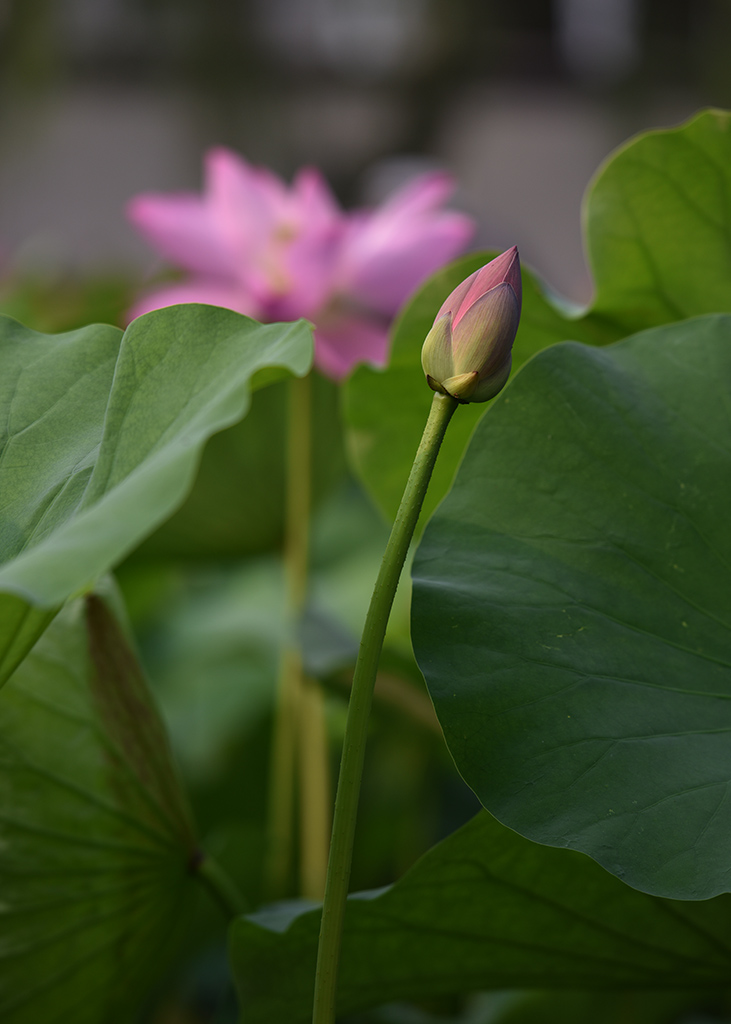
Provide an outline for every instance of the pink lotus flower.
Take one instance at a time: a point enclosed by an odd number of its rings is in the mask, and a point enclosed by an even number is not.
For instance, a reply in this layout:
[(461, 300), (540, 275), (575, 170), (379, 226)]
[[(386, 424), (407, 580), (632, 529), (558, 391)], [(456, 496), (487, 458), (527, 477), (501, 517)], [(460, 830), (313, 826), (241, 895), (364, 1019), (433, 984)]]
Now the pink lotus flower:
[(412, 181), (374, 211), (342, 212), (321, 175), (314, 169), (301, 169), (290, 188), (268, 170), (252, 167), (231, 151), (217, 147), (206, 154), (204, 193), (144, 194), (133, 198), (128, 207), (129, 219), (159, 253), (188, 273), (183, 281), (162, 287), (142, 298), (129, 313), (130, 319), (156, 308), (183, 302), (200, 302), (226, 307), (267, 322), (305, 317), (315, 324), (315, 365), (328, 376), (339, 381), (360, 361), (382, 366), (386, 362), (390, 320), (410, 293), (430, 274), (463, 250), (473, 231), (471, 219), (441, 207), (454, 189), (450, 177), (442, 173), (428, 173)]
[(513, 346), (521, 314), (522, 294), (520, 263), (518, 249), (514, 246), (471, 275), (454, 289), (442, 305), (422, 348), (422, 364), (429, 386), (435, 391), (452, 396), (463, 402), (482, 402), (491, 399), (503, 388), (510, 374)]

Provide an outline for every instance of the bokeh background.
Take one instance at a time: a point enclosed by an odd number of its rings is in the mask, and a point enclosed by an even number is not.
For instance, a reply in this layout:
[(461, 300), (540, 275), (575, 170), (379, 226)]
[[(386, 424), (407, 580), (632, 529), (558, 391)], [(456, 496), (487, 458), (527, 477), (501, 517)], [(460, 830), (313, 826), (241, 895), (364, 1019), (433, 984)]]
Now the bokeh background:
[(0, 255), (5, 297), (20, 278), (62, 291), (69, 278), (126, 278), (131, 288), (156, 270), (154, 257), (124, 221), (124, 203), (138, 191), (198, 188), (203, 150), (214, 144), (224, 144), (288, 177), (303, 163), (320, 165), (345, 205), (373, 203), (414, 172), (436, 165), (450, 169), (460, 184), (454, 203), (478, 218), (480, 247), (519, 246), (522, 257), (563, 294), (579, 303), (590, 299), (591, 287), (581, 245), (580, 202), (590, 176), (613, 148), (638, 130), (677, 123), (704, 105), (731, 105), (731, 4), (726, 0), (319, 0), (0, 0)]

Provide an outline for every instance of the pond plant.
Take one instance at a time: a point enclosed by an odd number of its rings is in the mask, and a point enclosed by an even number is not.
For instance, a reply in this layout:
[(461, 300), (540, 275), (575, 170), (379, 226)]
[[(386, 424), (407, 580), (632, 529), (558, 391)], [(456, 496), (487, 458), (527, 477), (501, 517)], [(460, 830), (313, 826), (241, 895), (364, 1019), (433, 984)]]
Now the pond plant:
[[(518, 261), (517, 251), (471, 254), (439, 270), (468, 240), (468, 222), (443, 210), (446, 180), (429, 177), (372, 213), (342, 214), (317, 174), (303, 171), (291, 188), (220, 149), (208, 157), (204, 196), (140, 197), (129, 208), (135, 223), (187, 276), (142, 300), (126, 330), (96, 324), (51, 336), (2, 317), (0, 395), (0, 1018), (8, 1024), (163, 1020), (166, 985), (227, 927), (228, 962), (242, 1022), (275, 1024), (335, 1021), (500, 1024), (511, 1022), (730, 1019), (731, 911), (731, 543), (726, 523), (731, 463), (731, 114), (710, 109), (680, 127), (638, 135), (606, 160), (587, 190), (583, 221), (596, 294), (587, 309), (569, 307)], [(330, 754), (344, 740), (323, 913)], [(415, 284), (436, 269), (397, 316), (386, 357), (384, 325)], [(411, 593), (396, 586), (414, 534)], [(354, 825), (367, 736), (370, 743), (359, 832)], [(339, 346), (342, 322), (355, 323), (352, 356)], [(356, 891), (346, 901), (353, 850)]]

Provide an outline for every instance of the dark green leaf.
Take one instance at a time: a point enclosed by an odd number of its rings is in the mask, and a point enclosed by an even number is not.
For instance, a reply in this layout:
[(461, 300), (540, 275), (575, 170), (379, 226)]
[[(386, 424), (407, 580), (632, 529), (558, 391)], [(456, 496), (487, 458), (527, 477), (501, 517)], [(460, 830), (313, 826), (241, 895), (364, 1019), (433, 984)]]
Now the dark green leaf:
[(100, 597), (73, 601), (55, 620), (0, 695), (0, 1017), (4, 1024), (61, 1024), (107, 1024), (124, 1021), (138, 1009), (147, 987), (165, 965), (165, 951), (189, 891), (190, 866), (197, 850), (187, 809), (171, 764), (164, 732), (135, 660), (115, 620)]
[[(648, 992), (624, 991), (613, 992), (566, 992), (504, 993), (483, 997), (462, 1024), (566, 1024), (675, 1024), (683, 1020), (687, 1024), (713, 1021), (720, 1024), (728, 1018), (718, 1017), (724, 1001), (722, 993)], [(492, 997), (494, 1005), (489, 1004)]]
[(504, 392), (475, 434), (453, 489), (428, 528), (414, 564), (413, 630), (415, 649), (458, 768), (485, 806), (509, 825), (536, 841), (583, 850), (633, 886), (680, 899), (702, 899), (731, 888), (728, 836), (731, 825), (731, 535), (726, 527), (731, 487), (731, 316), (708, 316), (652, 330), (603, 350), (568, 343), (539, 354)]
[(133, 548), (181, 503), (192, 481), (202, 446), (211, 434), (243, 417), (249, 404), (249, 380), (261, 367), (278, 366), (300, 375), (306, 372), (311, 356), (311, 338), (307, 324), (263, 326), (230, 311), (206, 306), (187, 305), (159, 310), (138, 319), (124, 333), (112, 327), (92, 327), (58, 336), (40, 335), (4, 317), (0, 321), (0, 354), (4, 368), (0, 386), (1, 430), (0, 489), (3, 495), (0, 535), (0, 680), (4, 682), (64, 600), (85, 588)]
[[(396, 885), (380, 893), (360, 894), (348, 901), (340, 974), (339, 1011), (344, 1013), (380, 1003), (456, 992), (506, 988), (593, 988), (674, 989), (727, 985), (731, 958), (728, 897), (701, 904), (676, 903), (642, 894), (626, 886), (581, 854), (538, 846), (523, 839), (483, 813), (423, 857)], [(231, 959), (246, 1024), (305, 1024), (310, 1015), (320, 913), (285, 909), (238, 919), (231, 929)]]

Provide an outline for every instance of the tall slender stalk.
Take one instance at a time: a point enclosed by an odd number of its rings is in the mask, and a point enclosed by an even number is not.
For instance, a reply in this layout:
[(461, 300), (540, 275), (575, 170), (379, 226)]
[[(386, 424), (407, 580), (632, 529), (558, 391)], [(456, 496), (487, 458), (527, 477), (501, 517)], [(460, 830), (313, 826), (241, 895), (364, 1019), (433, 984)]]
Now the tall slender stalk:
[(305, 681), (296, 629), (305, 606), (307, 587), (311, 499), (312, 438), (311, 433), (311, 377), (292, 378), (289, 384), (286, 464), (286, 506), (284, 556), (286, 598), (287, 638), (280, 668), (270, 774), (268, 885), (271, 896), (280, 896), (286, 891), (294, 853), (294, 832), (295, 776), (299, 768), (300, 782), (300, 835), (301, 894), (307, 898), (322, 899), (327, 861), (329, 818), (329, 784), (327, 778), (327, 751), (322, 702), (311, 691), (318, 684)]
[(283, 652), (277, 689), (269, 779), (267, 890), (270, 898), (281, 898), (286, 889), (290, 873), (294, 840), (294, 775), (299, 669), (299, 654), (288, 645)]
[(298, 750), (299, 754), (300, 830), (300, 892), (303, 897), (313, 900), (322, 900), (324, 893), (332, 822), (330, 769), (329, 764), (324, 695), (320, 682), (304, 677), (301, 689)]
[(346, 726), (334, 816), (332, 838), (320, 933), (312, 1024), (334, 1024), (338, 964), (345, 907), (350, 876), (356, 821), (364, 759), (368, 721), (377, 669), (388, 620), (399, 579), (441, 443), (450, 420), (459, 402), (448, 395), (435, 393), (430, 412), (384, 555), (367, 614), (354, 675)]

